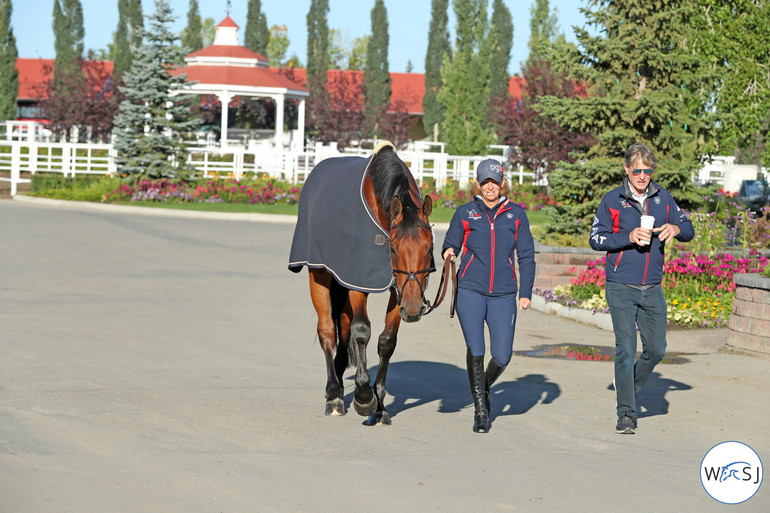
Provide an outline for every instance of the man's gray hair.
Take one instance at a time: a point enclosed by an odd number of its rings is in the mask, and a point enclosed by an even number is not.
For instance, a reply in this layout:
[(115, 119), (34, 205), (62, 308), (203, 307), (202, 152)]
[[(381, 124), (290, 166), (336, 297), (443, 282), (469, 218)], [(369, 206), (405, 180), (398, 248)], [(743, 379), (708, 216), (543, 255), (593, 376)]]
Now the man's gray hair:
[(625, 163), (628, 167), (632, 166), (635, 160), (640, 159), (646, 165), (654, 170), (656, 166), (656, 160), (652, 149), (647, 145), (640, 143), (635, 143), (628, 147), (625, 153)]

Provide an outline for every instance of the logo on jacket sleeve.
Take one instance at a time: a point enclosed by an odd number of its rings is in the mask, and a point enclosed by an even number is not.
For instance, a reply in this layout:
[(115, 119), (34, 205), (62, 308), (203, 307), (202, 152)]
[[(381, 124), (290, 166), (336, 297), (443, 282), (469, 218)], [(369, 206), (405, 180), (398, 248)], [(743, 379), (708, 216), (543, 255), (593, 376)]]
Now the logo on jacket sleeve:
[(473, 209), (471, 209), (468, 213), (468, 217), (473, 220), (476, 220), (481, 218), (481, 215)]

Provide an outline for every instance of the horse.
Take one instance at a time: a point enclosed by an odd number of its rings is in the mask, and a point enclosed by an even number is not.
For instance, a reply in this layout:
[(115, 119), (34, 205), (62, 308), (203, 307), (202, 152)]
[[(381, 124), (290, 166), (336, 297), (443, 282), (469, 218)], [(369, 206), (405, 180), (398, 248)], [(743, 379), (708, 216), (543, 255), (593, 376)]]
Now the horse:
[[(350, 366), (356, 366), (353, 407), (359, 415), (368, 417), (364, 425), (390, 425), (391, 421), (384, 403), (386, 394), (385, 383), (389, 362), (395, 350), (400, 322), (417, 322), (431, 308), (425, 297), (430, 272), (434, 271), (433, 248), (434, 238), (429, 219), (433, 203), (427, 194), (424, 199), (407, 165), (397, 156), (393, 144), (383, 141), (374, 150), (371, 157), (334, 157), (320, 162), (309, 174), (300, 195), (298, 220), (292, 244), (289, 269), (298, 273), (304, 265), (308, 267), (310, 296), (317, 315), (317, 336), (325, 358), (327, 374), (325, 416), (345, 416), (343, 373)], [(368, 293), (389, 291), (384, 328), (378, 339), (379, 363), (373, 389), (370, 383), (366, 353), (371, 334), (371, 325), (367, 312)], [(340, 192), (342, 182), (351, 176), (360, 183), (349, 193)], [(364, 224), (370, 225), (363, 235), (351, 236)], [(360, 198), (363, 214), (350, 207), (350, 203), (358, 203)], [(328, 241), (329, 230), (337, 232), (338, 241)], [(316, 250), (312, 247), (329, 242), (329, 248)], [(341, 209), (343, 213), (323, 211), (332, 207)], [(351, 263), (333, 261), (352, 256)], [(363, 174), (349, 170), (364, 168)], [(316, 228), (300, 225), (316, 223)]]

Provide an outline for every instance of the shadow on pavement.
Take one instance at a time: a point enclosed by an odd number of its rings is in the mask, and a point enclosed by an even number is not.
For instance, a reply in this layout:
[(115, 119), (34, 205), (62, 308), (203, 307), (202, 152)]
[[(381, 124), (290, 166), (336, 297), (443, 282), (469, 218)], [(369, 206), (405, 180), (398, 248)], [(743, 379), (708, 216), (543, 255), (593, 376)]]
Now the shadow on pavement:
[[(454, 413), (472, 404), (466, 369), (450, 364), (421, 361), (407, 361), (391, 363), (388, 370), (386, 407), (391, 417), (406, 410), (438, 401), (438, 411), (442, 413)], [(502, 415), (517, 415), (525, 413), (538, 403), (549, 404), (560, 395), (560, 387), (541, 374), (531, 374), (508, 382), (504, 373), (491, 389), (491, 418)], [(353, 387), (347, 384), (346, 404), (351, 404), (353, 393)], [(374, 366), (368, 369), (373, 382), (378, 368)]]
[[(662, 378), (660, 372), (653, 372), (647, 382), (637, 396), (637, 417), (642, 418), (668, 414), (669, 410), (669, 402), (666, 398), (666, 394), (670, 391), (682, 391), (691, 390), (693, 387), (685, 383), (667, 378)], [(614, 391), (615, 387), (611, 383), (606, 389)]]

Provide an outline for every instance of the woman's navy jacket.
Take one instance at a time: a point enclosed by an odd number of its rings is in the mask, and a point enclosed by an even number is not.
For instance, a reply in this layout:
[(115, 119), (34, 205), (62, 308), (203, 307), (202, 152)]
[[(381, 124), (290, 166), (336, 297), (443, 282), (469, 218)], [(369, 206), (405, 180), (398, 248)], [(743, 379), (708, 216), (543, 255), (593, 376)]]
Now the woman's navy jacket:
[[(531, 299), (535, 273), (535, 259), (534, 242), (530, 232), (529, 221), (523, 208), (504, 197), (492, 218), (479, 197), (460, 207), (455, 211), (442, 246), (441, 255), (448, 247), (452, 247), (459, 263), (458, 276), (458, 287), (492, 295), (500, 295), (518, 292), (520, 298), (527, 298)], [(517, 288), (517, 278), (514, 266), (514, 249), (516, 253), (520, 276)]]
[(605, 271), (607, 280), (621, 283), (639, 285), (660, 283), (662, 278), (665, 249), (655, 232), (649, 245), (640, 246), (629, 242), (630, 231), (640, 226), (641, 215), (651, 215), (655, 217), (654, 227), (657, 228), (667, 223), (677, 225), (681, 230), (677, 240), (684, 242), (692, 240), (694, 236), (694, 229), (685, 212), (680, 209), (669, 192), (651, 181), (648, 187), (648, 195), (642, 205), (634, 199), (628, 181), (628, 177), (624, 177), (622, 185), (610, 191), (602, 198), (590, 232), (590, 245), (594, 250), (607, 252)]

